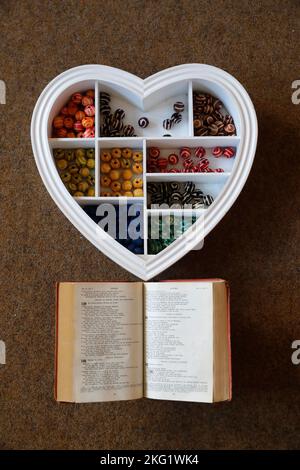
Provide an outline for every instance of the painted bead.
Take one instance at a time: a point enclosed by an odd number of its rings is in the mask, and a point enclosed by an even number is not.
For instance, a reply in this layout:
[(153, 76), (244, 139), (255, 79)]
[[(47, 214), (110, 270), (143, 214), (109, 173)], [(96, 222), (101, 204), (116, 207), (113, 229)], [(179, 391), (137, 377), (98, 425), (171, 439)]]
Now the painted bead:
[(72, 98), (72, 101), (76, 104), (80, 104), (82, 100), (83, 97), (81, 93), (78, 92), (73, 94), (71, 100)]
[(180, 149), (180, 157), (184, 159), (190, 158), (191, 156), (191, 152), (190, 148), (186, 147), (184, 147)]
[(168, 164), (168, 160), (169, 159), (160, 157), (157, 161), (157, 165), (160, 170), (161, 171), (167, 168)]
[(81, 120), (85, 118), (85, 114), (84, 111), (80, 110), (75, 113), (75, 117), (76, 121), (83, 121)]
[(95, 136), (95, 128), (93, 127), (89, 128), (87, 128), (83, 133), (83, 138), (94, 138)]
[(60, 115), (58, 116), (56, 116), (53, 121), (53, 126), (56, 130), (57, 129), (64, 127), (64, 117)]
[(171, 117), (171, 121), (176, 124), (180, 123), (182, 120), (182, 115), (180, 113), (174, 112), (176, 113), (173, 113)]
[(100, 181), (101, 187), (109, 187), (111, 183), (111, 179), (108, 176), (104, 175), (106, 176), (101, 176)]
[(111, 167), (109, 163), (102, 163), (100, 166), (101, 173), (107, 174), (111, 171)]
[(71, 117), (68, 117), (64, 118), (64, 127), (68, 129), (72, 129), (73, 127), (74, 121)]
[(205, 147), (200, 147), (202, 146), (198, 147), (195, 150), (195, 155), (197, 158), (201, 158), (205, 156), (206, 152), (204, 148)]
[(67, 137), (67, 129), (63, 128), (59, 128), (61, 129), (57, 129), (56, 134), (58, 138), (63, 138)]
[(93, 98), (95, 97), (95, 91), (92, 89), (86, 91), (86, 96)]
[(141, 128), (145, 128), (148, 127), (149, 123), (149, 121), (147, 117), (142, 117), (138, 120), (138, 124)]
[(223, 152), (223, 156), (227, 158), (233, 158), (235, 154), (235, 149), (231, 147), (226, 147)]
[(132, 157), (132, 150), (128, 148), (124, 148), (122, 151), (122, 157), (126, 158), (128, 159)]
[(77, 104), (71, 101), (72, 102), (68, 103), (68, 113), (70, 116), (74, 116), (78, 110), (78, 108)]
[(179, 102), (174, 103), (173, 108), (176, 113), (181, 113), (183, 112), (185, 107), (183, 102), (177, 101)]
[(223, 149), (220, 147), (215, 147), (214, 149), (213, 147), (212, 154), (217, 158), (218, 158), (222, 156), (223, 154)]
[(149, 150), (149, 154), (151, 158), (155, 158), (155, 159), (159, 157), (160, 156), (160, 152), (159, 148), (155, 147), (151, 147)]
[(168, 156), (168, 160), (170, 164), (175, 165), (178, 163), (179, 159), (178, 155), (174, 153), (173, 153)]
[(68, 132), (66, 137), (69, 138), (76, 138), (76, 136), (74, 132)]
[(133, 155), (133, 161), (136, 162), (142, 162), (143, 158), (143, 156), (142, 152), (134, 152)]
[(93, 169), (95, 166), (95, 160), (93, 158), (89, 158), (87, 161), (87, 166), (89, 169)]
[(111, 154), (113, 158), (121, 158), (122, 152), (120, 148), (115, 148), (111, 150)]
[(86, 195), (89, 197), (94, 197), (95, 195), (95, 189), (90, 187), (87, 192)]
[(85, 115), (91, 117), (95, 115), (95, 107), (93, 105), (89, 105), (85, 107), (84, 110)]
[(93, 105), (94, 101), (93, 98), (88, 96), (84, 96), (82, 99), (81, 104), (85, 107), (89, 105)]
[(132, 169), (133, 173), (137, 174), (141, 174), (143, 170), (143, 167), (140, 162), (139, 164), (138, 162), (132, 165)]
[(102, 151), (100, 157), (101, 161), (106, 162), (107, 162), (111, 161), (112, 157), (111, 153), (107, 151)]
[(124, 169), (129, 169), (131, 166), (131, 161), (130, 159), (122, 158), (121, 161), (121, 167)]
[(137, 177), (133, 179), (132, 184), (135, 189), (138, 188), (142, 188), (143, 186), (143, 179), (139, 177)]
[(125, 169), (122, 174), (123, 179), (126, 180), (131, 180), (131, 179), (133, 175), (131, 170), (129, 169)]
[(172, 128), (172, 123), (171, 119), (166, 119), (163, 121), (163, 125), (164, 129), (169, 130)]
[(121, 183), (118, 181), (112, 181), (110, 185), (110, 189), (111, 187), (112, 191), (117, 191), (118, 193), (121, 189)]
[(133, 193), (134, 197), (143, 197), (143, 189), (137, 188), (135, 189), (134, 189)]
[(121, 165), (120, 159), (117, 159), (115, 158), (111, 160), (111, 164), (110, 162), (112, 168), (115, 169), (119, 169)]
[(61, 109), (60, 114), (66, 116), (69, 114), (68, 111), (68, 110), (67, 106), (65, 106)]
[(134, 127), (131, 125), (126, 125), (125, 127), (124, 125), (123, 132), (124, 136), (133, 136), (134, 134)]
[(122, 185), (122, 189), (125, 191), (129, 191), (131, 190), (133, 185), (131, 181), (130, 180), (127, 180), (123, 181)]
[(116, 181), (120, 179), (120, 171), (118, 170), (111, 170), (109, 174), (110, 177), (112, 181)]
[(84, 128), (89, 128), (93, 127), (94, 123), (94, 118), (92, 117), (86, 117), (81, 121)]

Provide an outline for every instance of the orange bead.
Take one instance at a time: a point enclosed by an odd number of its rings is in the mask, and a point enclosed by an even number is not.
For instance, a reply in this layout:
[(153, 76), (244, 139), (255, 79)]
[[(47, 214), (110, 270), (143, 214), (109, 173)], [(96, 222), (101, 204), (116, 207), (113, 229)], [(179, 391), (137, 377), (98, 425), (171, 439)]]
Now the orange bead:
[(95, 91), (91, 89), (92, 90), (88, 90), (86, 93), (86, 96), (93, 98), (95, 97)]
[(85, 96), (83, 97), (81, 102), (84, 107), (89, 105), (93, 105), (94, 101), (93, 98), (92, 98), (88, 96)]
[(72, 101), (77, 104), (80, 104), (82, 100), (82, 96), (83, 98), (82, 94), (77, 92), (78, 93), (74, 93), (72, 96)]
[(66, 137), (71, 138), (75, 138), (76, 136), (74, 132), (68, 132)]
[(82, 119), (82, 123), (83, 127), (88, 128), (89, 128), (93, 127), (94, 123), (94, 118), (92, 117), (84, 117), (86, 118)]
[(53, 121), (53, 127), (56, 129), (62, 128), (64, 125), (64, 117), (60, 115), (58, 116), (56, 116)]
[(65, 116), (69, 114), (68, 112), (68, 108), (66, 106), (62, 108), (60, 113)]
[(67, 129), (63, 128), (59, 128), (61, 129), (57, 129), (56, 134), (58, 138), (63, 138), (67, 137)]
[(78, 110), (78, 107), (76, 103), (72, 102), (71, 101), (68, 105), (68, 111), (69, 115), (74, 116)]
[(64, 120), (64, 127), (68, 128), (66, 129), (71, 129), (73, 128), (74, 120), (70, 117), (66, 117)]
[(79, 112), (78, 110), (75, 114), (75, 117), (76, 121), (83, 121), (81, 120), (85, 118), (85, 114), (84, 111), (79, 110)]
[(111, 179), (111, 180), (115, 181), (120, 179), (120, 171), (116, 170), (111, 170), (109, 174), (109, 175)]

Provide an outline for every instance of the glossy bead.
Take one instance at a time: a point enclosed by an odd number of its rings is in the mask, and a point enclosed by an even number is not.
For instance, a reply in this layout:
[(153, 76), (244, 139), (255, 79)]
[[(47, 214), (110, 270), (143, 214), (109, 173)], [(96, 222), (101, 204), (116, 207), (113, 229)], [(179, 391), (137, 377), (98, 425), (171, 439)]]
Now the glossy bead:
[(206, 152), (204, 148), (205, 147), (200, 147), (202, 146), (198, 147), (195, 150), (195, 155), (197, 158), (201, 158), (205, 156)]
[(121, 161), (121, 167), (124, 169), (129, 169), (131, 166), (131, 161), (128, 159), (122, 158)]
[(181, 158), (186, 159), (191, 157), (191, 152), (190, 148), (186, 147), (184, 147), (180, 149), (180, 157), (183, 157)]
[(67, 129), (63, 128), (59, 128), (61, 129), (57, 129), (56, 134), (58, 138), (63, 138), (67, 137)]
[(135, 163), (132, 165), (132, 169), (133, 173), (137, 174), (141, 174), (143, 172), (143, 168), (141, 163)]
[(107, 174), (111, 171), (111, 167), (109, 163), (102, 163), (100, 167), (101, 173)]
[(122, 195), (125, 197), (133, 197), (133, 192), (131, 191), (124, 191)]
[(80, 110), (75, 113), (75, 117), (76, 121), (83, 121), (81, 120), (85, 118), (85, 114), (84, 111)]
[(160, 149), (157, 147), (151, 147), (149, 150), (149, 156), (154, 159), (157, 159), (160, 155)]
[(121, 165), (120, 159), (113, 158), (115, 159), (112, 159), (110, 163), (112, 168), (115, 169), (119, 169)]
[(123, 179), (125, 180), (129, 180), (131, 179), (133, 175), (131, 170), (129, 169), (125, 169), (122, 174)]
[(143, 197), (143, 189), (137, 188), (138, 189), (134, 189), (133, 193), (134, 197)]
[(178, 155), (174, 153), (173, 153), (168, 156), (168, 162), (173, 165), (176, 165), (178, 163), (179, 159)]
[(120, 148), (115, 148), (111, 150), (111, 154), (113, 158), (121, 158), (122, 152)]
[(64, 120), (64, 127), (68, 129), (72, 129), (73, 128), (74, 120), (70, 117), (65, 117)]
[(68, 103), (68, 112), (70, 116), (74, 116), (78, 110), (78, 107), (75, 102), (72, 102)]
[(89, 187), (88, 183), (84, 181), (83, 181), (79, 183), (78, 186), (78, 190), (83, 192), (83, 193), (87, 191)]
[(80, 169), (79, 172), (82, 177), (86, 178), (88, 175), (89, 177), (90, 171), (88, 167), (84, 167)]
[(95, 168), (95, 160), (91, 158), (88, 159), (86, 164), (89, 169), (91, 169)]
[(101, 176), (100, 181), (101, 187), (109, 187), (111, 183), (111, 179), (107, 176)]
[(223, 149), (220, 147), (217, 147), (213, 148), (212, 152), (213, 156), (215, 156), (217, 158), (221, 157), (223, 154)]
[(140, 119), (139, 117), (138, 124), (141, 128), (146, 128), (149, 124), (149, 119), (146, 117), (141, 117)]
[(95, 91), (92, 89), (88, 90), (87, 90), (85, 94), (86, 94), (86, 96), (93, 98), (95, 97)]
[(110, 185), (110, 189), (111, 187), (112, 191), (117, 191), (118, 193), (121, 189), (121, 183), (118, 181), (112, 181)]
[(174, 103), (173, 108), (176, 113), (181, 113), (183, 112), (185, 107), (183, 102), (177, 101), (178, 102)]
[(143, 156), (142, 152), (135, 152), (133, 153), (133, 157), (132, 157), (134, 162), (142, 162), (143, 158)]
[(109, 175), (111, 179), (111, 180), (115, 181), (120, 179), (120, 171), (118, 170), (111, 170), (109, 174)]
[(86, 115), (87, 116), (91, 117), (95, 115), (95, 107), (93, 105), (89, 105), (84, 108), (84, 111)]
[(231, 147), (226, 147), (223, 152), (223, 156), (227, 158), (233, 158), (235, 154), (235, 149)]
[(90, 187), (87, 191), (86, 195), (89, 197), (94, 197), (95, 195), (95, 189)]
[(74, 103), (79, 104), (81, 103), (82, 99), (82, 94), (78, 92), (76, 94), (75, 92), (72, 96), (72, 98), (71, 98)]
[(58, 116), (56, 116), (53, 121), (53, 126), (55, 129), (59, 129), (63, 127), (64, 125), (64, 117), (60, 115)]
[(133, 188), (142, 188), (143, 186), (143, 179), (138, 177), (134, 178), (132, 182)]
[(68, 138), (76, 138), (76, 136), (74, 132), (68, 132), (66, 136)]
[(101, 161), (106, 162), (107, 162), (111, 161), (112, 157), (111, 153), (107, 151), (103, 151), (102, 153), (101, 151), (101, 155), (100, 157)]
[(81, 104), (85, 107), (91, 105), (93, 105), (94, 101), (92, 97), (88, 96), (84, 96), (82, 99)]
[(130, 180), (126, 180), (122, 182), (122, 189), (125, 191), (129, 191), (131, 190), (133, 185), (131, 181)]
[(84, 195), (84, 193), (80, 191), (75, 191), (73, 194), (74, 197), (83, 197)]
[(92, 117), (85, 117), (81, 122), (84, 128), (89, 128), (93, 127), (94, 123), (94, 118)]
[(75, 122), (73, 127), (76, 132), (81, 132), (85, 129), (84, 128), (81, 121), (77, 121)]
[(83, 133), (83, 138), (94, 138), (95, 136), (95, 128), (93, 127), (89, 128), (87, 128)]
[(132, 157), (132, 150), (128, 148), (126, 148), (122, 150), (122, 157), (126, 158), (128, 159)]

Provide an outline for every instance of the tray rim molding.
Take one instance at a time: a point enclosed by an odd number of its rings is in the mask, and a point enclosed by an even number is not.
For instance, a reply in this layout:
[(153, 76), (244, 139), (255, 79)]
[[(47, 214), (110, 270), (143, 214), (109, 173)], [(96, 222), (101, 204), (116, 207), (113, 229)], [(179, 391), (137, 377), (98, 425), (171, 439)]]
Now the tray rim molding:
[[(196, 248), (225, 215), (238, 197), (248, 177), (254, 159), (257, 141), (257, 120), (255, 110), (249, 95), (241, 84), (231, 75), (223, 70), (210, 65), (202, 64), (183, 64), (163, 70), (149, 77), (144, 80), (128, 72), (112, 67), (101, 65), (83, 65), (67, 70), (52, 80), (45, 88), (41, 94), (35, 106), (31, 123), (31, 139), (33, 151), (39, 173), (50, 195), (59, 208), (77, 229), (83, 235), (104, 254), (124, 268), (143, 280), (149, 280), (172, 265), (192, 249)], [(61, 181), (53, 161), (49, 144), (48, 127), (49, 114), (55, 102), (65, 89), (77, 83), (85, 81), (106, 82), (121, 86), (139, 97), (142, 101), (160, 89), (177, 82), (203, 79), (213, 82), (223, 88), (233, 101), (240, 118), (239, 149), (236, 162), (228, 179), (220, 194), (212, 205), (204, 212), (204, 230), (195, 230), (203, 221), (199, 220), (181, 237), (160, 253), (156, 255), (147, 255), (148, 259), (135, 255), (118, 243), (95, 224), (68, 192)], [(95, 139), (91, 139), (91, 146), (95, 144)]]

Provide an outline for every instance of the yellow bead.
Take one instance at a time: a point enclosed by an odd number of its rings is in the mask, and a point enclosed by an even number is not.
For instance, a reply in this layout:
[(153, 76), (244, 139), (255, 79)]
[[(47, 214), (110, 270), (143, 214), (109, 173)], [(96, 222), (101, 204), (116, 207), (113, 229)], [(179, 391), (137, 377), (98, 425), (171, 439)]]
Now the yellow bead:
[(132, 171), (128, 169), (127, 169), (123, 171), (122, 175), (124, 180), (130, 180), (132, 177)]
[(139, 189), (134, 189), (133, 193), (134, 197), (143, 197), (143, 190), (138, 188)]
[(111, 170), (111, 166), (107, 163), (102, 163), (100, 167), (101, 173), (105, 173), (106, 174), (110, 172)]
[(131, 181), (127, 180), (123, 181), (122, 185), (122, 189), (125, 191), (130, 191), (132, 189), (132, 185)]
[(113, 181), (121, 179), (120, 178), (120, 171), (116, 170), (111, 170), (109, 174), (110, 177)]

